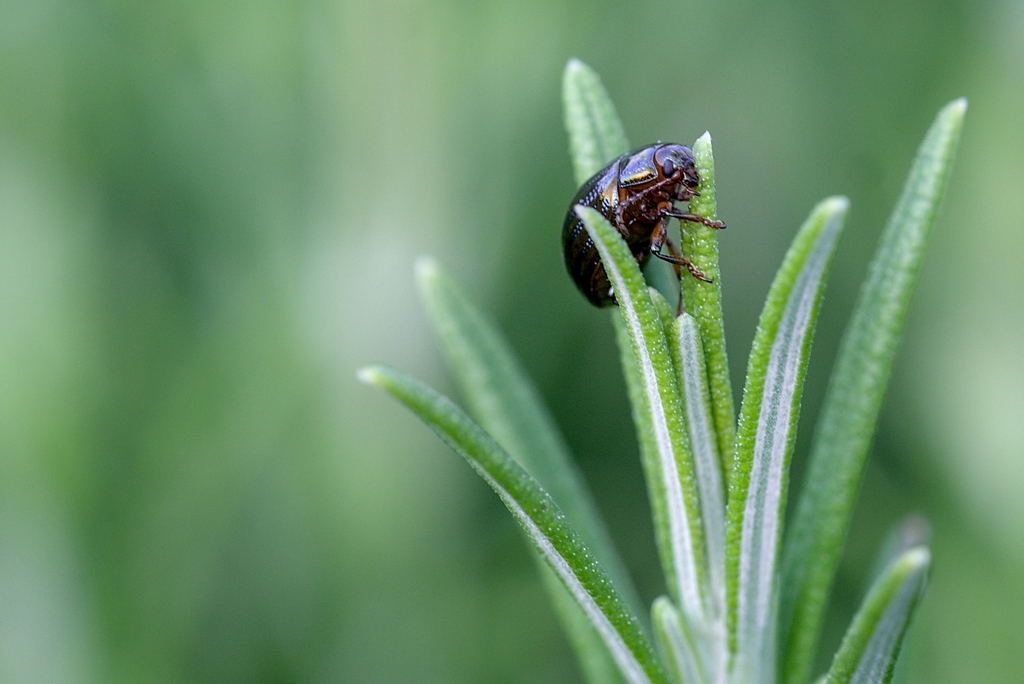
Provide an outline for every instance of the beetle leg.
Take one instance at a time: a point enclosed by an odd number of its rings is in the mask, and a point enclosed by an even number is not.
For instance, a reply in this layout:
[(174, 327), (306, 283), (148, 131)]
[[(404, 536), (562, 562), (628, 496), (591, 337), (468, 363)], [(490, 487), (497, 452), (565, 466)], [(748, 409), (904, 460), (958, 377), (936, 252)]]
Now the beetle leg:
[[(681, 254), (672, 242), (667, 233), (665, 220), (661, 218), (652, 233), (651, 240), (651, 253), (668, 263), (672, 264), (677, 278), (681, 280), (681, 262), (674, 261), (675, 258), (682, 258)], [(667, 244), (671, 257), (670, 259), (661, 253), (662, 244)]]
[[(677, 247), (666, 233), (665, 236), (665, 245), (668, 249), (670, 254), (675, 257), (682, 257), (681, 250)], [(684, 295), (682, 290), (682, 286), (680, 281), (680, 290), (676, 310), (676, 317), (680, 316), (684, 311)], [(681, 266), (678, 264), (673, 264), (677, 279), (681, 281), (682, 277), (681, 272)]]
[[(701, 271), (685, 256), (673, 254), (664, 254), (660, 251), (662, 246), (660, 242), (656, 244), (653, 240), (651, 251), (653, 255), (666, 262), (679, 266), (685, 266), (690, 274), (699, 280), (709, 283), (713, 282), (713, 279), (709, 278)], [(674, 246), (669, 241), (670, 251), (675, 252)]]
[(619, 231), (623, 238), (629, 238), (629, 233), (628, 228), (624, 225), (623, 214), (624, 203), (620, 203), (615, 208), (615, 228)]
[(679, 249), (670, 238), (666, 234), (664, 244), (669, 249), (669, 254), (675, 257), (680, 257), (683, 255)]
[[(671, 256), (677, 259), (683, 258), (681, 252), (673, 242), (664, 229), (664, 218), (662, 221), (662, 230), (661, 234), (664, 239), (664, 244), (668, 249)], [(680, 282), (680, 290), (676, 310), (676, 317), (680, 316), (684, 310), (684, 299), (681, 284)], [(681, 281), (682, 277), (681, 264), (674, 260), (671, 262), (677, 279)], [(661, 257), (661, 253), (657, 253), (657, 256)]]
[(691, 213), (674, 211), (669, 209), (661, 211), (664, 216), (697, 223), (701, 223), (706, 226), (716, 229), (722, 229), (726, 228), (726, 224), (721, 221), (709, 219), (706, 217)]

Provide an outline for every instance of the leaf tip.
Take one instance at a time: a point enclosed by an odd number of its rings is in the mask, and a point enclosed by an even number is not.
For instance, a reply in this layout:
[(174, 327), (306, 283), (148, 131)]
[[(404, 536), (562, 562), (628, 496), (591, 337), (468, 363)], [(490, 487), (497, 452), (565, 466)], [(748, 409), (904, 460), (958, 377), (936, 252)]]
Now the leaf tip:
[(567, 94), (571, 91), (573, 92), (589, 83), (599, 79), (598, 75), (583, 61), (575, 57), (571, 57), (566, 64), (563, 73), (563, 94)]
[(656, 613), (662, 612), (673, 607), (671, 600), (666, 596), (658, 596), (653, 602), (651, 612)]
[(692, 149), (698, 166), (709, 166), (713, 159), (712, 152), (712, 140), (710, 132), (706, 131), (694, 142)]
[(425, 289), (440, 273), (440, 267), (436, 259), (429, 255), (422, 255), (416, 258), (414, 265), (414, 272), (417, 283), (421, 289)]
[(840, 230), (850, 205), (848, 197), (838, 195), (825, 198), (818, 203), (812, 211), (807, 223), (819, 226), (825, 226), (830, 233)]
[(901, 562), (908, 572), (914, 572), (925, 569), (930, 565), (931, 559), (931, 553), (928, 547), (921, 546), (911, 549), (902, 555)]
[(693, 144), (692, 149), (695, 162), (698, 170), (701, 175), (701, 183), (700, 188), (702, 193), (710, 191), (713, 197), (714, 181), (714, 162), (712, 144), (712, 140), (710, 132), (706, 131)]
[(830, 214), (845, 214), (848, 210), (850, 205), (850, 201), (847, 197), (839, 195), (826, 198), (821, 205), (823, 210)]
[(356, 379), (367, 385), (382, 386), (384, 383), (384, 369), (380, 366), (374, 365), (361, 368), (356, 371)]
[(960, 97), (947, 104), (944, 108), (944, 113), (961, 118), (965, 115), (968, 108), (968, 101), (966, 97)]
[(583, 70), (587, 70), (587, 65), (576, 57), (570, 57), (565, 66), (565, 73), (566, 75)]
[(951, 141), (955, 141), (958, 137), (963, 124), (968, 106), (968, 100), (964, 97), (960, 97), (948, 103), (940, 110), (935, 119), (931, 130), (940, 131), (943, 136)]

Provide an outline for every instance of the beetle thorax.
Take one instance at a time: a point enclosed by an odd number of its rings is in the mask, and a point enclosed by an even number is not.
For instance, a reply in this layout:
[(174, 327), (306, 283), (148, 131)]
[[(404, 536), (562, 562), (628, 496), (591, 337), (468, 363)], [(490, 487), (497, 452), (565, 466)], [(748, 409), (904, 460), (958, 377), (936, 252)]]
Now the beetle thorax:
[(620, 188), (619, 197), (623, 224), (628, 227), (634, 223), (651, 224), (651, 229), (660, 219), (661, 210), (671, 207), (673, 198), (676, 194), (680, 183), (672, 183), (664, 184), (652, 183), (650, 187), (639, 189), (635, 187), (626, 189)]

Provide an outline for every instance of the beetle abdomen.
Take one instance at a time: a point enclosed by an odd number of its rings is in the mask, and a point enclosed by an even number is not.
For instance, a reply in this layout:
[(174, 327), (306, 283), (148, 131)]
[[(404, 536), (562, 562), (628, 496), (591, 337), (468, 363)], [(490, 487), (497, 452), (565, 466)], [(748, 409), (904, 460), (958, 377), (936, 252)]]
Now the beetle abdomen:
[(565, 265), (578, 288), (595, 306), (604, 307), (615, 303), (610, 291), (611, 287), (599, 254), (582, 221), (575, 212), (576, 205), (587, 206), (600, 212), (614, 225), (615, 207), (618, 199), (617, 176), (618, 163), (612, 163), (583, 184), (571, 204), (563, 225), (562, 237)]
[(613, 304), (614, 300), (610, 292), (611, 286), (598, 252), (583, 223), (575, 214), (568, 216), (563, 229), (563, 240), (565, 264), (567, 269), (580, 291), (595, 305), (601, 307)]

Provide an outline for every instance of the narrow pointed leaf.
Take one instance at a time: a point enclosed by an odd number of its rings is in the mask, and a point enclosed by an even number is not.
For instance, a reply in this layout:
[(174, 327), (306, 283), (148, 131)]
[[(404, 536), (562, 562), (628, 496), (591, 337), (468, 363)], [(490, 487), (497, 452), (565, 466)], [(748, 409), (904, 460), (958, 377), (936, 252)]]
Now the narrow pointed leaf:
[(646, 481), (654, 525), (655, 537), (664, 576), (671, 592), (675, 595), (675, 589), (670, 578), (674, 577), (670, 527), (665, 484), (661, 472), (661, 461), (646, 395), (644, 380), (633, 351), (629, 331), (621, 316), (613, 314), (611, 318), (635, 428), (640, 452), (642, 466)]
[(669, 670), (674, 674), (679, 684), (703, 684), (708, 681), (699, 657), (692, 636), (688, 633), (686, 624), (669, 598), (663, 596), (656, 599), (652, 607), (652, 619), (656, 641), (662, 653)]
[(726, 528), (725, 492), (708, 387), (703, 350), (696, 323), (689, 314), (684, 313), (673, 324), (672, 333), (678, 353), (676, 365), (680, 378), (700, 501), (708, 569), (706, 604), (708, 608), (706, 623), (707, 652), (704, 658), (705, 669), (709, 682), (723, 682), (729, 661), (726, 628), (725, 548)]
[(924, 547), (918, 547), (905, 552), (894, 561), (874, 584), (848, 630), (825, 680), (829, 684), (887, 684), (891, 681), (904, 636), (917, 605), (925, 589), (930, 558), (930, 551)]
[[(668, 302), (664, 295), (655, 286), (648, 286), (648, 293), (661, 321), (664, 334), (668, 340), (675, 321), (675, 317), (672, 306)], [(671, 344), (669, 344), (670, 355), (673, 359), (674, 364), (677, 360), (676, 353)]]
[[(736, 418), (726, 348), (722, 307), (722, 280), (719, 266), (717, 231), (698, 223), (684, 222), (681, 227), (683, 253), (714, 282), (706, 283), (683, 273), (681, 284), (686, 311), (694, 317), (701, 337), (708, 377), (714, 426), (723, 468), (723, 480), (729, 476), (734, 452), (736, 429)], [(696, 166), (700, 176), (699, 195), (690, 200), (691, 212), (717, 220), (717, 208), (715, 192), (715, 172), (711, 136), (707, 132), (695, 142), (693, 149)]]
[[(622, 316), (614, 315), (612, 320), (639, 442), (644, 471), (648, 486), (658, 544), (666, 580), (670, 584), (674, 575), (664, 478), (650, 410), (645, 395), (647, 390), (633, 350), (630, 335)], [(675, 662), (673, 671), (693, 672), (698, 669), (708, 681), (723, 681), (719, 673), (724, 672), (726, 657), (724, 638), (724, 622), (715, 616), (714, 598), (706, 595), (705, 600), (708, 606), (706, 620), (687, 616), (679, 612), (666, 596), (655, 602), (652, 619), (655, 623), (656, 638), (683, 639), (674, 645), (670, 658)], [(669, 335), (674, 324), (668, 305), (654, 288), (648, 289), (663, 325), (669, 321)], [(671, 608), (671, 617), (680, 623), (676, 627), (667, 623), (657, 626), (659, 605), (666, 602)], [(670, 612), (661, 606), (663, 621)], [(686, 674), (681, 680), (685, 683), (691, 681)], [(675, 359), (672, 364), (678, 367)]]
[[(649, 287), (648, 292), (664, 330), (683, 403), (685, 420), (690, 446), (687, 459), (691, 462), (697, 486), (707, 562), (707, 570), (703, 593), (705, 611), (703, 620), (685, 617), (669, 603), (670, 609), (663, 605), (662, 640), (669, 639), (678, 649), (672, 655), (689, 674), (682, 677), (684, 682), (693, 681), (693, 671), (698, 670), (701, 681), (717, 682), (724, 681), (728, 660), (725, 626), (725, 585), (724, 580), (725, 512), (723, 488), (707, 385), (707, 375), (694, 321), (687, 313), (675, 319), (672, 308), (656, 288)], [(634, 369), (626, 375), (637, 377), (635, 356), (624, 325), (620, 325), (619, 343), (625, 361)], [(642, 382), (634, 380), (639, 390), (630, 395), (643, 395)], [(657, 471), (657, 454), (644, 460), (654, 463)], [(653, 454), (657, 447), (648, 447)], [(622, 321), (620, 315), (612, 320)]]
[(813, 334), (825, 281), (848, 205), (846, 198), (829, 198), (818, 205), (798, 233), (770, 289), (752, 346), (737, 436), (736, 459), (730, 482), (728, 517), (729, 610), (735, 637), (735, 671), (738, 682), (774, 681), (775, 666), (776, 568), (784, 518), (790, 456), (795, 437), (803, 384)]
[(495, 491), (597, 629), (626, 680), (631, 683), (664, 682), (665, 676), (650, 643), (641, 631), (638, 621), (615, 590), (611, 580), (547, 492), (489, 435), (451, 401), (419, 382), (388, 368), (376, 366), (364, 369), (358, 375), (362, 381), (382, 387), (414, 412), (472, 467)]
[(630, 579), (585, 484), (551, 415), (513, 352), (492, 321), (487, 319), (433, 259), (423, 258), (417, 264), (417, 277), (420, 290), (452, 370), (464, 395), (470, 415), (551, 494), (572, 525), (612, 577), (620, 594), (630, 597), (631, 607), (638, 612), (640, 605)]
[(577, 658), (584, 680), (588, 684), (621, 684), (625, 681), (612, 652), (601, 636), (597, 628), (590, 620), (583, 608), (576, 600), (568, 588), (539, 552), (533, 554), (543, 583), (564, 631)]
[(724, 618), (725, 582), (725, 492), (710, 400), (703, 348), (695, 320), (689, 314), (683, 313), (672, 327), (678, 354), (677, 368), (679, 373), (700, 500), (709, 570), (709, 585), (712, 601), (712, 613)]
[(918, 152), (902, 194), (885, 229), (864, 286), (844, 336), (812, 444), (808, 472), (787, 542), (783, 571), (780, 628), (784, 646), (783, 682), (801, 684), (807, 680), (817, 643), (823, 615), (863, 473), (864, 466), (927, 243), (954, 156), (967, 105), (962, 98), (941, 109)]
[(612, 285), (632, 348), (642, 388), (643, 407), (637, 412), (645, 421), (650, 420), (650, 428), (640, 430), (642, 444), (645, 437), (652, 442), (657, 454), (656, 471), (648, 474), (648, 479), (656, 482), (650, 497), (663, 497), (663, 503), (654, 505), (655, 514), (665, 516), (655, 524), (665, 528), (656, 538), (667, 541), (667, 548), (661, 549), (672, 572), (667, 579), (670, 591), (677, 600), (687, 619), (702, 623), (705, 609), (703, 603), (704, 548), (695, 481), (679, 388), (661, 317), (652, 301), (646, 284), (634, 258), (619, 234), (600, 213), (587, 207), (575, 207), (598, 250)]
[(563, 74), (563, 105), (566, 129), (569, 135), (570, 151), (577, 185), (581, 185), (610, 162), (627, 151), (628, 143), (624, 130), (613, 103), (596, 72), (578, 59), (573, 58), (568, 61)]
[[(471, 303), (468, 297), (434, 260), (425, 257), (418, 260), (416, 271), (420, 292), (470, 413), (489, 434), (536, 479), (552, 497), (605, 569), (634, 614), (640, 614), (641, 607), (632, 583), (580, 474), (574, 464), (559, 430), (515, 355), (495, 325)], [(590, 681), (594, 684), (607, 681), (608, 668), (599, 662), (610, 655), (573, 600), (562, 600), (551, 596)], [(564, 587), (557, 580), (545, 582), (550, 592), (565, 593)], [(595, 648), (605, 654), (592, 653)]]

